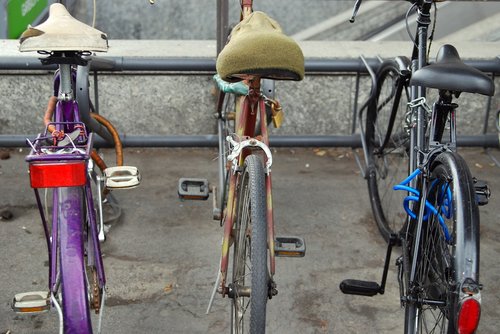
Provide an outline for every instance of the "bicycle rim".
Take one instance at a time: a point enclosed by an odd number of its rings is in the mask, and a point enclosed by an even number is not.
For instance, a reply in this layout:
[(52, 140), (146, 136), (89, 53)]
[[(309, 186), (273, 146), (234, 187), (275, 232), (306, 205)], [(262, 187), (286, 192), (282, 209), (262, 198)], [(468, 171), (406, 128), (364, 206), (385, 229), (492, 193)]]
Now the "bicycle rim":
[(395, 61), (386, 61), (381, 66), (377, 76), (377, 93), (373, 101), (369, 104), (367, 113), (365, 134), (367, 147), (367, 160), (368, 164), (367, 179), (370, 201), (375, 221), (383, 238), (387, 241), (392, 233), (398, 233), (403, 227), (406, 220), (406, 215), (402, 209), (404, 194), (393, 190), (393, 186), (408, 176), (409, 158), (408, 154), (409, 134), (405, 128), (405, 105), (407, 101), (406, 91), (403, 86), (398, 88), (399, 71)]
[(219, 150), (218, 154), (219, 164), (219, 180), (218, 184), (219, 188), (218, 191), (219, 191), (217, 200), (222, 219), (222, 214), (227, 205), (227, 198), (229, 187), (229, 171), (227, 167), (227, 157), (230, 152), (229, 144), (225, 138), (235, 132), (234, 125), (234, 119), (238, 101), (234, 94), (225, 94), (222, 109), (221, 117), (218, 121)]
[[(430, 213), (431, 209), (427, 209), (428, 215), (423, 228), (414, 281), (410, 285), (411, 302), (407, 305), (406, 314), (407, 333), (456, 333), (455, 325), (461, 285), (467, 277), (477, 282), (478, 278), (479, 243), (477, 238), (478, 232), (479, 216), (472, 186), (472, 179), (465, 163), (457, 154), (445, 153), (436, 159), (431, 175), (427, 200), (435, 209), (435, 213)], [(468, 230), (477, 232), (467, 236)], [(465, 261), (470, 269), (465, 269)]]
[(86, 274), (84, 256), (84, 232), (83, 228), (85, 212), (83, 201), (83, 190), (79, 187), (67, 187), (54, 190), (56, 202), (58, 207), (57, 213), (60, 235), (59, 234), (60, 249), (59, 253), (60, 267), (62, 308), (64, 323), (64, 333), (92, 333), (92, 328), (90, 315)]
[(263, 164), (260, 158), (254, 155), (249, 155), (245, 161), (245, 168), (242, 174), (238, 185), (237, 214), (233, 231), (234, 235), (233, 271), (232, 275), (233, 281), (231, 285), (234, 292), (232, 303), (232, 333), (265, 333), (266, 307), (268, 298), (269, 280), (267, 261), (267, 240), (266, 199)]

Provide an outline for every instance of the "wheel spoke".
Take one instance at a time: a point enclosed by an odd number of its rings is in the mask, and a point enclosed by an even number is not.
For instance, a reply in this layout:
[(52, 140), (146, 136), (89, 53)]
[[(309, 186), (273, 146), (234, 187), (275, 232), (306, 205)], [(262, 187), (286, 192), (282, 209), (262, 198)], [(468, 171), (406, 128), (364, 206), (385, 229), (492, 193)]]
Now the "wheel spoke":
[[(472, 180), (465, 161), (455, 153), (446, 152), (436, 157), (428, 179), (428, 187), (427, 200), (430, 205), (425, 211), (422, 223), (422, 231), (419, 243), (419, 250), (415, 253), (413, 249), (410, 254), (416, 254), (417, 258), (414, 279), (409, 291), (410, 297), (406, 305), (407, 328), (417, 328), (416, 333), (447, 333), (456, 331), (454, 322), (458, 308), (461, 282), (457, 281), (465, 274), (467, 279), (477, 282), (477, 272), (472, 271), (467, 274), (460, 266), (467, 258), (468, 264), (473, 261), (478, 261), (479, 255), (478, 245), (471, 234), (468, 238), (457, 234), (476, 229), (479, 222), (479, 218), (472, 188)], [(457, 240), (460, 236), (465, 244), (460, 252), (456, 252)], [(415, 238), (416, 231), (410, 229), (410, 234)], [(461, 252), (469, 252), (466, 258)], [(411, 224), (415, 229), (416, 220)], [(415, 239), (411, 239), (413, 244), (417, 244)]]

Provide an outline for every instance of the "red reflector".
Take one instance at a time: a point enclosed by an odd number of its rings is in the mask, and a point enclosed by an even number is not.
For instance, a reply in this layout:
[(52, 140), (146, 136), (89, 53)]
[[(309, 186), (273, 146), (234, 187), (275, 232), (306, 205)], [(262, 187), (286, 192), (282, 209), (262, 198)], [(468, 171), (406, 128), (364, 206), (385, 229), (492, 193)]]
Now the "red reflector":
[(458, 327), (458, 333), (463, 334), (471, 334), (475, 332), (478, 326), (480, 317), (481, 307), (479, 303), (476, 299), (472, 298), (466, 298), (461, 304), (458, 315), (458, 319), (457, 323)]
[(86, 168), (85, 161), (76, 161), (78, 162), (36, 163), (30, 163), (29, 167), (31, 187), (36, 188), (65, 187), (78, 186), (83, 186), (86, 182)]

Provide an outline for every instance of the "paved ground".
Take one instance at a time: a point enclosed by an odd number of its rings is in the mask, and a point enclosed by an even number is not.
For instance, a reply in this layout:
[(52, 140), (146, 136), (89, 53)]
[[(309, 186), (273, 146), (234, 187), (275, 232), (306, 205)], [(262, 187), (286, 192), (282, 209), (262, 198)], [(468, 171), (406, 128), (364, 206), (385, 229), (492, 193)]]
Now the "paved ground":
[[(180, 202), (175, 194), (178, 177), (208, 177), (215, 183), (216, 170), (215, 149), (127, 149), (124, 162), (139, 167), (143, 175), (141, 188), (114, 193), (124, 207), (124, 219), (112, 225), (103, 248), (108, 281), (108, 297), (103, 333), (227, 333), (229, 322), (229, 301), (218, 297), (210, 314), (206, 315), (205, 311), (216, 275), (222, 229), (211, 217), (211, 202)], [(350, 150), (281, 149), (274, 152), (273, 172), (275, 213), (278, 234), (294, 234), (304, 236), (307, 244), (307, 256), (301, 259), (278, 259), (277, 280), (279, 294), (269, 302), (268, 333), (402, 333), (403, 313), (399, 306), (395, 271), (390, 272), (386, 295), (371, 298), (346, 296), (337, 289), (342, 279), (354, 277), (379, 280), (386, 248), (371, 219), (365, 183), (359, 173)], [(0, 220), (0, 333), (55, 333), (55, 312), (34, 316), (18, 316), (10, 311), (9, 303), (16, 292), (45, 289), (47, 274), (45, 245), (23, 159), (27, 151), (14, 150), (8, 160), (0, 160), (0, 210), (9, 209), (14, 215), (11, 220)], [(500, 322), (500, 244), (499, 206), (500, 171), (481, 150), (467, 151), (467, 158), (475, 176), (489, 181), (493, 194), (489, 205), (481, 208), (481, 256), (483, 292), (482, 320), (479, 333), (495, 333)], [(111, 161), (110, 153), (105, 150), (105, 156)]]

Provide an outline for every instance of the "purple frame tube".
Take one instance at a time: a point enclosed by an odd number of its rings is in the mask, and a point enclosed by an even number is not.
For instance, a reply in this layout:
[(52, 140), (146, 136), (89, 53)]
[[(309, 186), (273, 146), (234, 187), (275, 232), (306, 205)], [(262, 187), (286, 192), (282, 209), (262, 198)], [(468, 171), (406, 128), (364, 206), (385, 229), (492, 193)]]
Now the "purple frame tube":
[[(36, 199), (39, 209), (47, 243), (49, 262), (49, 289), (53, 294), (57, 294), (57, 289), (66, 287), (65, 295), (70, 294), (71, 298), (65, 297), (62, 301), (65, 332), (86, 333), (92, 331), (90, 314), (82, 319), (76, 319), (66, 315), (72, 313), (85, 314), (89, 308), (87, 296), (85, 273), (86, 264), (84, 256), (86, 240), (88, 242), (87, 261), (96, 268), (99, 287), (104, 288), (106, 282), (98, 235), (97, 222), (91, 188), (91, 178), (87, 172), (87, 180), (85, 186), (75, 187), (53, 187), (52, 230), (49, 231), (42, 201), (38, 189), (34, 189)], [(93, 143), (93, 135), (89, 132), (85, 146), (77, 145), (77, 147), (85, 148), (85, 153), (59, 154), (46, 155), (41, 153), (40, 149), (43, 145), (44, 137), (40, 134), (35, 141), (34, 147), (26, 158), (26, 162), (59, 162), (79, 160), (84, 160), (88, 163)], [(76, 101), (59, 101), (56, 105), (55, 115), (54, 116), (56, 129), (63, 130), (67, 133), (75, 129), (75, 123), (84, 124), (80, 122), (79, 111)], [(84, 227), (88, 226), (88, 239), (84, 240)], [(55, 79), (57, 84), (58, 75)], [(48, 135), (46, 130), (44, 136)]]

